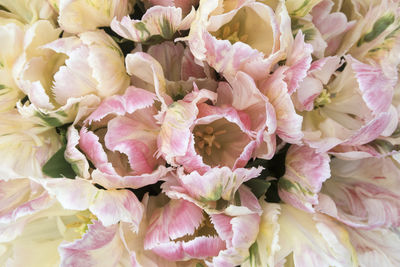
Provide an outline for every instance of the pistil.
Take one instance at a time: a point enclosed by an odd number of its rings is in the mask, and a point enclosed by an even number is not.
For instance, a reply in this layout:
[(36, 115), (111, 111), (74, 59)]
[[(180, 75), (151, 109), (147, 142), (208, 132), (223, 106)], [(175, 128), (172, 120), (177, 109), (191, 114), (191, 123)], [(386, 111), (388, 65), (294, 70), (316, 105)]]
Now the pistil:
[(203, 131), (199, 130), (195, 131), (194, 134), (196, 139), (195, 144), (197, 150), (199, 151), (203, 151), (209, 156), (210, 156), (212, 152), (212, 148), (220, 149), (221, 148), (221, 144), (216, 140), (218, 135), (219, 136), (224, 134), (228, 131), (224, 130), (215, 131), (213, 127), (209, 126), (206, 126), (203, 130)]

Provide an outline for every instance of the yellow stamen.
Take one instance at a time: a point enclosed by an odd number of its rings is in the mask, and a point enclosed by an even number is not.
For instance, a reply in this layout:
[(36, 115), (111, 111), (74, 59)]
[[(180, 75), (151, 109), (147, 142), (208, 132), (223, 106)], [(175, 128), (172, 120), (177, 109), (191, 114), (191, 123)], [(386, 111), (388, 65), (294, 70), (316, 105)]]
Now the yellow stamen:
[(223, 39), (227, 39), (225, 38), (229, 37), (230, 33), (230, 29), (229, 26), (225, 26), (223, 29), (222, 35)]
[(212, 147), (215, 137), (214, 135), (207, 135), (203, 137), (203, 140), (208, 143), (206, 144), (210, 147)]
[(205, 128), (205, 132), (210, 135), (213, 133), (214, 129), (210, 126), (206, 126)]
[(323, 89), (319, 96), (314, 100), (314, 108), (319, 108), (325, 106), (327, 104), (331, 103), (331, 94), (326, 90), (328, 89)]
[(217, 141), (213, 141), (215, 142), (213, 143), (218, 150), (219, 148), (220, 150), (221, 146)]
[(215, 136), (221, 135), (226, 133), (228, 131), (224, 129), (225, 130), (220, 130), (214, 133)]

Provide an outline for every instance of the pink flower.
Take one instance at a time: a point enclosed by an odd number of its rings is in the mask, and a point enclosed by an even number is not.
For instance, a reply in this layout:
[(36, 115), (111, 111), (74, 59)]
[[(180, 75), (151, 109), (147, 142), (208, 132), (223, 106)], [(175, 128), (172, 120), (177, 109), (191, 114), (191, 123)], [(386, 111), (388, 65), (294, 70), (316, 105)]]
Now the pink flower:
[(259, 205), (257, 200), (247, 187), (242, 186), (243, 183), (258, 176), (262, 172), (262, 167), (248, 169), (242, 168), (238, 168), (233, 171), (227, 167), (215, 167), (203, 174), (194, 171), (186, 175), (183, 168), (178, 168), (177, 173), (166, 178), (166, 182), (162, 186), (163, 192), (169, 197), (173, 199), (184, 199), (193, 203), (200, 207), (209, 213), (219, 213), (222, 211), (226, 214), (234, 216), (255, 213), (260, 213)]
[(292, 145), (288, 150), (285, 161), (285, 175), (279, 179), (279, 195), (281, 199), (287, 203), (292, 205), (297, 208), (310, 212), (314, 212), (313, 206), (318, 204), (318, 194), (321, 189), (323, 182), (330, 177), (330, 168), (329, 164), (330, 160), (327, 153), (318, 153), (313, 149), (309, 147)]
[[(156, 95), (145, 90), (133, 87), (129, 87), (121, 97), (117, 95), (107, 99), (87, 118), (84, 126), (80, 131), (79, 136), (74, 136), (80, 140), (69, 139), (69, 142), (78, 143), (81, 150), (96, 168), (91, 174), (93, 180), (98, 183), (107, 188), (117, 188), (124, 187), (139, 188), (146, 185), (155, 183), (166, 173), (167, 169), (162, 165), (163, 161), (156, 158), (157, 146), (157, 139), (160, 129), (154, 116), (158, 113)], [(71, 145), (67, 153), (74, 154), (78, 154)]]
[(248, 249), (255, 240), (258, 231), (259, 215), (255, 214), (236, 216), (230, 216), (223, 214), (211, 214), (203, 213), (202, 209), (192, 203), (185, 200), (172, 200), (164, 206), (154, 211), (150, 220), (144, 243), (145, 249), (150, 249), (157, 254), (167, 259), (176, 261), (194, 259), (205, 260), (206, 264), (210, 266), (234, 266), (242, 263), (248, 255)]
[(251, 122), (249, 116), (245, 113), (232, 107), (228, 107), (222, 108), (205, 103), (216, 100), (216, 94), (205, 89), (194, 91), (193, 92), (185, 96), (185, 98), (176, 102), (169, 106), (165, 113), (161, 122), (162, 123), (158, 142), (161, 155), (166, 159), (169, 164), (176, 165), (183, 165), (186, 171), (189, 172), (196, 170), (203, 173), (215, 166), (227, 166), (231, 168), (243, 167), (251, 157), (257, 144), (255, 138), (255, 134), (251, 129)]
[(128, 16), (126, 16), (121, 19), (114, 18), (111, 23), (111, 28), (121, 36), (136, 42), (144, 42), (148, 40), (153, 36), (158, 35), (165, 39), (171, 39), (176, 31), (188, 29), (194, 17), (194, 10), (184, 18), (182, 18), (182, 9), (172, 6), (155, 6), (150, 8), (149, 8), (143, 16), (141, 20), (133, 20)]

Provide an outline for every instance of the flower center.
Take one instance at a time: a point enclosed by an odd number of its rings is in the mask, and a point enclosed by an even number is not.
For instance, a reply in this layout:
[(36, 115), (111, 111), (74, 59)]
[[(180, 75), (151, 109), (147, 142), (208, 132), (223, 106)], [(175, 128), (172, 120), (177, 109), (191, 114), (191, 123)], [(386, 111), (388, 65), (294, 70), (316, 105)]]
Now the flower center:
[(213, 127), (208, 125), (201, 130), (201, 129), (196, 130), (194, 133), (195, 137), (195, 147), (198, 152), (203, 151), (209, 156), (211, 155), (212, 149), (213, 148), (219, 149), (221, 148), (221, 144), (216, 140), (218, 135), (219, 136), (224, 134), (228, 131), (224, 130), (215, 131)]
[(323, 89), (321, 93), (314, 101), (314, 109), (320, 108), (325, 106), (327, 104), (331, 103), (331, 98), (334, 95), (330, 96), (332, 95), (326, 90), (328, 89)]
[(237, 22), (232, 25), (227, 24), (220, 28), (219, 30), (219, 34), (217, 35), (217, 39), (229, 40), (231, 43), (232, 44), (233, 44), (239, 41), (244, 42), (246, 42), (248, 38), (248, 34), (245, 34), (239, 35), (240, 28), (240, 24), (241, 23)]
[(72, 228), (82, 237), (84, 233), (85, 234), (88, 229), (88, 224), (92, 224), (92, 220), (97, 220), (97, 217), (91, 213), (87, 214), (89, 215), (83, 214), (77, 214), (75, 215), (78, 220), (74, 222), (70, 223), (66, 225), (66, 228)]

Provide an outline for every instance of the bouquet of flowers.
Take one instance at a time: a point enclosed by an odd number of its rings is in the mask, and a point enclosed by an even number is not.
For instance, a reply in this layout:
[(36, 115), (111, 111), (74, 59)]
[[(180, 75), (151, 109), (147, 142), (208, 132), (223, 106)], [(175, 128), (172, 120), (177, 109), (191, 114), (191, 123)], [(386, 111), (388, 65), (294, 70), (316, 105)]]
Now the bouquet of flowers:
[(396, 0), (0, 0), (0, 266), (61, 266), (65, 267), (152, 266), (270, 266), (320, 267), (325, 266), (400, 266), (400, 82), (398, 78), (400, 58), (400, 3)]

